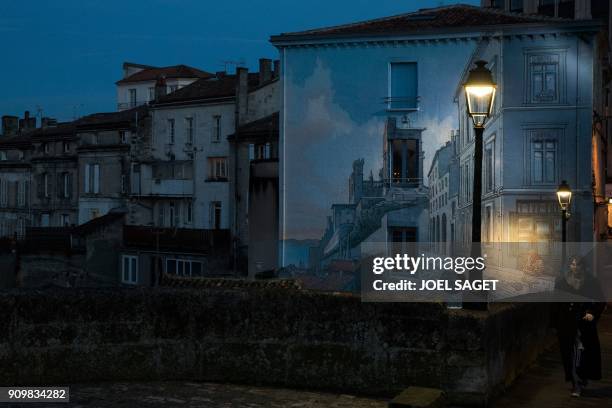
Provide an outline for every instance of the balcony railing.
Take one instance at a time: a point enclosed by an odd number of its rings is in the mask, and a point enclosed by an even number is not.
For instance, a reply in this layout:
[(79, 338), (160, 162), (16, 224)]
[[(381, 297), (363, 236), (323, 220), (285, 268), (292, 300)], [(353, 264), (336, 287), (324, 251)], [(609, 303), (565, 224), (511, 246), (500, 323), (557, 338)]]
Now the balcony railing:
[(146, 101), (142, 100), (141, 101), (137, 101), (123, 102), (117, 104), (117, 110), (125, 110), (133, 108), (139, 106), (147, 104), (150, 101)]
[(396, 97), (391, 96), (383, 98), (388, 110), (398, 110), (402, 111), (407, 110), (418, 110), (418, 105), (420, 101), (420, 96), (412, 97)]

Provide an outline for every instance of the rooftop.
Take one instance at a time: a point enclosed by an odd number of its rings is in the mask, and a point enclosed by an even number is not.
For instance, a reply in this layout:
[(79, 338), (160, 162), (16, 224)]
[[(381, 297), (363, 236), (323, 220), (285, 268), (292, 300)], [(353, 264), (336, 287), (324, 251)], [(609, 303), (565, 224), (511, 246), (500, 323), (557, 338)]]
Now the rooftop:
[(275, 113), (251, 122), (245, 124), (239, 127), (237, 132), (229, 136), (229, 139), (233, 139), (237, 136), (240, 138), (265, 137), (270, 136), (277, 138), (279, 133), (279, 113), (275, 111)]
[(113, 112), (96, 113), (85, 116), (76, 121), (77, 128), (83, 128), (106, 127), (114, 125), (124, 125), (129, 124), (134, 121), (139, 117), (141, 118), (147, 115), (148, 111), (148, 108), (145, 104), (131, 109), (121, 111)]
[(357, 36), (377, 36), (395, 34), (416, 34), (448, 30), (453, 31), (469, 31), (488, 27), (493, 28), (509, 25), (576, 24), (586, 21), (509, 12), (497, 9), (480, 7), (463, 4), (457, 4), (434, 8), (428, 8), (408, 13), (347, 24), (295, 32), (284, 33), (271, 37), (271, 42), (311, 39)]
[[(157, 105), (166, 103), (195, 101), (207, 99), (213, 99), (229, 97), (234, 97), (236, 93), (237, 75), (233, 74), (227, 74), (219, 77), (203, 78), (198, 80), (176, 91), (162, 97), (155, 104)], [(259, 73), (248, 73), (248, 88), (251, 90), (259, 86)]]
[[(146, 68), (116, 82), (118, 84), (148, 81), (156, 81), (159, 77), (172, 78), (209, 78), (214, 75), (196, 68), (181, 64), (179, 65), (164, 67), (153, 67), (141, 66)], [(131, 65), (135, 66), (137, 65), (133, 64)]]

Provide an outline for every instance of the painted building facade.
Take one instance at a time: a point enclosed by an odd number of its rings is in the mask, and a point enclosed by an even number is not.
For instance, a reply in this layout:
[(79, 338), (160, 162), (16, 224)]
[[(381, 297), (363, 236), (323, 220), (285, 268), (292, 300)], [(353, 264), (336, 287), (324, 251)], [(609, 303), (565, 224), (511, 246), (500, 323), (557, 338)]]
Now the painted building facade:
[[(499, 189), (532, 190), (536, 201), (546, 201), (561, 176), (560, 172), (541, 185), (539, 180), (546, 175), (525, 159), (527, 138), (537, 144), (538, 134), (548, 134), (548, 129), (558, 129), (553, 138), (564, 144), (564, 160), (571, 160), (575, 172), (567, 177), (575, 181), (577, 214), (587, 225), (579, 228), (580, 237), (592, 237), (592, 192), (590, 188), (591, 172), (576, 168), (591, 162), (590, 139), (592, 98), (594, 37), (598, 30), (597, 23), (522, 15), (463, 5), (452, 5), (348, 25), (274, 36), (271, 41), (280, 49), (283, 78), (283, 102), (281, 114), (281, 209), (281, 236), (286, 239), (306, 240), (324, 236), (327, 210), (331, 204), (343, 201), (346, 170), (356, 158), (365, 158), (364, 173), (401, 170), (384, 165), (382, 152), (385, 147), (375, 135), (381, 135), (390, 119), (421, 132), (424, 168), (429, 168), (435, 151), (447, 142), (451, 129), (460, 129), (460, 190), (458, 207), (465, 213), (455, 228), (462, 241), (471, 239), (464, 232), (471, 221), (467, 214), (471, 200), (470, 127), (463, 116), (457, 117), (457, 101), (460, 113), (464, 111), (456, 91), (475, 55), (485, 57), (497, 44), (503, 44), (503, 52), (491, 64), (509, 75), (500, 82), (500, 98), (507, 107), (503, 123), (493, 118), (485, 135), (489, 148), (496, 125), (495, 148), (508, 164), (515, 163), (512, 172), (501, 173), (499, 160), (490, 173), (494, 181), (484, 190), (486, 206), (498, 198)], [(549, 63), (558, 68), (559, 88), (552, 101), (537, 101), (542, 85), (536, 79), (538, 66)], [(488, 208), (490, 219), (509, 218), (517, 206)], [(499, 240), (512, 238), (515, 231), (499, 222), (490, 236)], [(423, 213), (425, 227), (417, 232), (418, 240), (428, 240), (429, 218), (427, 204)], [(570, 113), (578, 118), (569, 118), (561, 127), (553, 118)], [(576, 148), (569, 149), (585, 136), (590, 135)], [(509, 121), (523, 124), (506, 129)], [(410, 215), (397, 215), (406, 223)], [(504, 144), (523, 146), (514, 150)], [(523, 75), (534, 78), (532, 82), (525, 81)], [(283, 264), (292, 264), (291, 259), (284, 259)], [(390, 228), (382, 219), (380, 226)], [(498, 135), (503, 129), (504, 141)]]

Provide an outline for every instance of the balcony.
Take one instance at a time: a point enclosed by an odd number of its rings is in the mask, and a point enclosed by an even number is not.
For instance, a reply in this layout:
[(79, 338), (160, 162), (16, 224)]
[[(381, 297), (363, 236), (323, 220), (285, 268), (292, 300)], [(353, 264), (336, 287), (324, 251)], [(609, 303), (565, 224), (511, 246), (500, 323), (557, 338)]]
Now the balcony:
[(149, 103), (148, 99), (147, 101), (142, 100), (142, 101), (121, 102), (117, 104), (117, 110), (120, 111), (130, 109), (139, 106), (148, 104)]
[(193, 195), (193, 180), (187, 179), (153, 179), (151, 183), (150, 195), (154, 196), (175, 197), (185, 197)]
[(250, 173), (252, 178), (265, 179), (271, 179), (278, 178), (278, 159), (264, 159), (260, 160), (255, 160), (251, 161), (251, 166)]

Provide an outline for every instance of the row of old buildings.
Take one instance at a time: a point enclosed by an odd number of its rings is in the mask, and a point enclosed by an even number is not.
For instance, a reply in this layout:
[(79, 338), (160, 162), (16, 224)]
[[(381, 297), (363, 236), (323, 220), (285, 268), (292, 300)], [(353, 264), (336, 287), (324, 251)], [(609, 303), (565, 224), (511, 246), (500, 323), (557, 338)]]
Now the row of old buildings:
[[(82, 275), (91, 281), (108, 284), (125, 283), (152, 284), (165, 272), (185, 276), (244, 275), (274, 268), (277, 236), (278, 148), (279, 66), (268, 59), (260, 59), (258, 73), (239, 66), (234, 73), (220, 72), (210, 73), (186, 66), (157, 67), (128, 63), (123, 64), (123, 77), (117, 83), (117, 111), (93, 114), (63, 124), (43, 117), (39, 126), (27, 111), (23, 119), (4, 115), (0, 148), (0, 238), (39, 243), (37, 253), (53, 246), (52, 241), (64, 240), (70, 251), (84, 250)], [(252, 253), (248, 264), (249, 243), (254, 238), (261, 256)], [(257, 215), (253, 232), (249, 230), (249, 211)], [(30, 270), (29, 275), (42, 275)]]
[(336, 270), (344, 283), (370, 248), (416, 242), (471, 242), (471, 228), (474, 134), (465, 105), (462, 83), (476, 60), (485, 60), (497, 84), (495, 104), (484, 133), (483, 172), (483, 240), (489, 242), (554, 242), (560, 239), (560, 220), (555, 191), (561, 180), (567, 180), (574, 191), (569, 232), (571, 241), (607, 240), (610, 221), (608, 198), (612, 195), (610, 117), (610, 3), (594, 0), (560, 1), (483, 1), (481, 6), (451, 5), (345, 25), (277, 35), (270, 40), (280, 53), (280, 61), (261, 60), (257, 74), (240, 67), (234, 73), (210, 73), (186, 66), (158, 67), (125, 63), (123, 78), (117, 82), (117, 112), (90, 115), (66, 124), (45, 119), (37, 129), (31, 118), (6, 118), (0, 149), (0, 221), (2, 236), (30, 237), (30, 242), (42, 242), (56, 228), (68, 228), (71, 242), (84, 251), (86, 271), (108, 272), (121, 282), (149, 284), (165, 273), (192, 276), (211, 274), (254, 274), (284, 267), (283, 274)]

